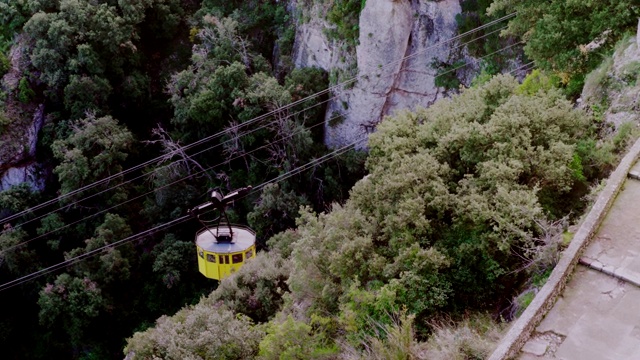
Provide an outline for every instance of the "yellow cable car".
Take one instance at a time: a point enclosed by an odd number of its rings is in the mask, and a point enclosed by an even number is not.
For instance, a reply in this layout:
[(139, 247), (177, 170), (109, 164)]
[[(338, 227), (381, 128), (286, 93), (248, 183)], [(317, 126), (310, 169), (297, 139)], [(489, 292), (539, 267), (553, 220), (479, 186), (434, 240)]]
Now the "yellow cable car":
[[(208, 202), (190, 210), (191, 214), (197, 218), (205, 227), (197, 233), (195, 241), (197, 250), (199, 271), (208, 278), (221, 280), (241, 268), (245, 261), (255, 256), (256, 249), (255, 244), (256, 236), (254, 231), (248, 227), (229, 223), (226, 215), (225, 208), (228, 203), (243, 196), (251, 190), (250, 186), (235, 191), (225, 196), (216, 191), (212, 191), (212, 201)], [(200, 218), (201, 212), (210, 207), (216, 207), (221, 213), (215, 226), (207, 226)], [(221, 223), (223, 215), (226, 221)]]
[(198, 263), (199, 271), (204, 275), (209, 278), (220, 280), (238, 270), (246, 260), (253, 257), (255, 253), (255, 244), (256, 236), (254, 231), (247, 227), (233, 224), (220, 224), (220, 227), (202, 229), (196, 235), (196, 243), (198, 255)]

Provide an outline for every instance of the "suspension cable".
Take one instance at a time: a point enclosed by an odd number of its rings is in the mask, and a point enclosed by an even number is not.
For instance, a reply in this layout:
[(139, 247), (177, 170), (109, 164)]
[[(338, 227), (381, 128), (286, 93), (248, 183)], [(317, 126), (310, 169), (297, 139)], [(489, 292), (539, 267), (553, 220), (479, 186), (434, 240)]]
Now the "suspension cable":
[[(36, 237), (30, 239), (11, 246), (0, 251), (0, 254), (2, 254), (44, 237), (51, 234), (70, 227), (88, 219), (92, 218), (123, 205), (139, 199), (163, 189), (209, 171), (239, 158), (268, 147), (271, 143), (259, 147), (248, 152), (237, 156), (220, 163), (187, 176), (135, 197), (126, 200), (120, 203), (83, 218), (49, 231)], [(520, 44), (522, 42), (518, 42), (507, 46), (500, 49), (475, 60), (480, 60), (511, 48)], [(277, 141), (282, 141), (311, 129), (324, 123), (319, 123), (307, 128), (303, 129)], [(468, 62), (464, 64), (441, 73), (435, 76), (434, 79), (438, 77), (457, 70), (473, 62)], [(71, 206), (76, 203), (110, 190), (108, 189), (69, 204), (66, 206)], [(59, 210), (55, 210), (28, 221), (20, 225), (43, 218)], [(145, 174), (113, 187), (115, 188), (140, 178), (148, 175)], [(263, 126), (248, 132), (248, 134), (263, 128)], [(339, 118), (339, 115), (329, 119), (329, 121)], [(194, 156), (208, 150), (204, 150), (191, 156)], [(169, 164), (159, 169), (165, 168), (173, 164)], [(296, 115), (306, 110), (302, 110), (294, 115)], [(220, 146), (219, 144), (212, 147), (213, 148)], [(1, 231), (0, 234), (10, 230)], [(467, 43), (460, 46), (468, 45)]]
[[(180, 149), (180, 151), (185, 151), (199, 145), (226, 134), (231, 131), (247, 126), (276, 114), (282, 111), (298, 105), (315, 98), (331, 92), (340, 87), (346, 86), (355, 82), (361, 77), (367, 76), (362, 73), (335, 85), (331, 86), (326, 89), (298, 100), (250, 120), (201, 139), (185, 146)], [(172, 156), (178, 153), (178, 149), (170, 153), (162, 155), (138, 165), (89, 184), (69, 192), (25, 210), (24, 210), (0, 220), (0, 225), (7, 223), (29, 213), (58, 202), (66, 198), (87, 190), (93, 187), (107, 183), (111, 180), (140, 169), (159, 161), (168, 156)], [(460, 39), (466, 36), (516, 16), (517, 12), (513, 12), (500, 18), (453, 37), (430, 46), (422, 50), (403, 57), (382, 66), (381, 69), (400, 63), (440, 46)]]
[[(185, 222), (192, 217), (189, 215), (185, 215), (178, 218), (156, 226), (152, 228), (95, 249), (48, 267), (31, 273), (0, 285), (0, 292), (35, 279), (55, 271), (74, 264), (105, 251), (154, 233), (158, 231), (167, 229), (178, 224)], [(257, 186), (249, 193), (254, 193), (269, 184), (275, 183), (283, 180), (329, 160), (342, 154), (350, 149), (354, 146), (366, 140), (366, 137), (364, 137), (310, 162), (286, 173), (273, 180), (267, 181)]]

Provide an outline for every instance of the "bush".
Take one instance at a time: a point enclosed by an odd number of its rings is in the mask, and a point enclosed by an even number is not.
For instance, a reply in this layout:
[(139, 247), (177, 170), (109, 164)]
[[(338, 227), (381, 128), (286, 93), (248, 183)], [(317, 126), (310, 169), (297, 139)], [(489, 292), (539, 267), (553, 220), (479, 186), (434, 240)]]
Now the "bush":
[(403, 310), (396, 316), (389, 315), (390, 320), (390, 324), (385, 325), (378, 323), (372, 323), (371, 327), (376, 330), (376, 336), (371, 336), (364, 340), (364, 353), (362, 358), (374, 360), (399, 359), (412, 359), (421, 358), (418, 345), (414, 338), (414, 331), (413, 326), (414, 320), (414, 316), (408, 314)]
[(435, 360), (453, 360), (486, 359), (491, 353), (502, 336), (502, 329), (487, 314), (473, 314), (457, 324), (450, 321), (444, 321), (433, 323), (434, 333), (426, 343), (422, 343), (417, 347), (424, 358)]
[(127, 344), (124, 350), (125, 355), (129, 355), (131, 359), (150, 359), (154, 358), (173, 359), (214, 359), (225, 360), (253, 358), (257, 355), (258, 345), (264, 334), (260, 328), (253, 325), (248, 317), (235, 314), (229, 310), (199, 304), (191, 308), (183, 309), (172, 317), (164, 316), (157, 320), (156, 327), (135, 334), (127, 340)]
[(270, 253), (259, 252), (255, 258), (247, 262), (239, 271), (224, 279), (216, 290), (203, 302), (215, 306), (222, 304), (235, 313), (239, 313), (247, 316), (256, 322), (266, 322), (279, 311), (283, 303), (283, 297), (289, 290), (287, 283), (289, 272), (289, 262), (285, 260), (276, 252)]
[(25, 104), (30, 102), (35, 96), (35, 92), (31, 89), (28, 80), (24, 77), (20, 79), (18, 86), (18, 90), (17, 97), (19, 101)]
[(3, 52), (0, 52), (0, 77), (4, 76), (11, 68), (11, 64), (9, 60)]
[(322, 330), (322, 328), (316, 328), (301, 321), (297, 321), (290, 315), (285, 318), (284, 316), (269, 323), (267, 330), (267, 334), (260, 343), (259, 359), (266, 360), (284, 360), (327, 359), (332, 358), (336, 354), (338, 349)]
[(337, 0), (332, 2), (332, 6), (327, 13), (327, 20), (332, 24), (336, 25), (336, 29), (329, 30), (327, 35), (331, 38), (348, 41), (346, 42), (355, 46), (358, 42), (359, 34), (359, 15), (365, 5), (365, 0)]
[(11, 123), (12, 122), (11, 120), (4, 111), (0, 110), (0, 136), (3, 135)]

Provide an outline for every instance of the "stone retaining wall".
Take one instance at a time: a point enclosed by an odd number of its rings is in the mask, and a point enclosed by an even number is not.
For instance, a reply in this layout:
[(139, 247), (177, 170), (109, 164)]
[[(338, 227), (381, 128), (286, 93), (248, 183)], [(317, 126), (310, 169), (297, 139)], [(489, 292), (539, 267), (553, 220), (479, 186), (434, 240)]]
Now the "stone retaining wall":
[(639, 138), (609, 178), (605, 187), (600, 194), (596, 202), (581, 225), (567, 249), (563, 252), (562, 257), (554, 269), (546, 283), (523, 313), (512, 325), (507, 333), (489, 358), (489, 360), (503, 360), (515, 357), (540, 322), (553, 306), (557, 298), (561, 294), (577, 263), (582, 253), (606, 216), (608, 211), (625, 181), (628, 173), (640, 154), (640, 140)]

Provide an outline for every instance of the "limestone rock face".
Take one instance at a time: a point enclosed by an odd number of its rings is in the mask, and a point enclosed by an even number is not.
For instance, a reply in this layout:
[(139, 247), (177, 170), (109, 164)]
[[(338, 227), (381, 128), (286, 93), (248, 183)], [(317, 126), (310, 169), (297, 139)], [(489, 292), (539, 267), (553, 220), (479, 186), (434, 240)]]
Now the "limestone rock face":
[[(455, 42), (439, 45), (438, 43), (457, 35), (457, 24), (455, 18), (461, 11), (459, 0), (376, 0), (367, 2), (360, 15), (360, 26), (359, 44), (355, 50), (357, 66), (358, 79), (354, 86), (345, 88), (340, 87), (334, 91), (335, 99), (329, 103), (326, 116), (326, 144), (332, 147), (338, 147), (364, 138), (383, 117), (401, 109), (412, 109), (418, 106), (426, 107), (444, 95), (435, 85), (436, 70), (430, 65), (435, 61), (445, 61), (465, 55)], [(322, 26), (328, 25), (317, 19), (298, 27), (295, 66), (318, 66), (328, 71), (344, 65), (337, 58), (344, 59), (343, 45), (327, 41)], [(342, 121), (336, 122), (337, 117)]]
[(326, 126), (327, 145), (334, 147), (353, 142), (361, 138), (386, 116), (403, 109), (412, 109), (418, 106), (427, 107), (444, 95), (435, 84), (436, 70), (430, 65), (435, 61), (445, 61), (460, 54), (456, 48), (456, 43), (437, 45), (441, 41), (457, 35), (457, 24), (455, 18), (461, 11), (459, 0), (426, 1), (428, 0), (410, 1), (379, 0), (367, 2), (360, 16), (360, 44), (357, 48), (358, 72), (359, 79), (355, 87), (350, 91), (346, 91), (344, 95), (348, 100), (348, 109), (341, 110), (335, 102), (326, 116), (332, 117), (334, 111), (342, 111), (344, 121), (336, 126)]
[(637, 40), (640, 36), (640, 32), (636, 37), (630, 37), (619, 44), (611, 59), (605, 60), (602, 65), (587, 76), (581, 97), (582, 107), (601, 108), (608, 103), (608, 107), (603, 117), (617, 129), (620, 125), (629, 122), (636, 122), (640, 127), (640, 46)]
[(44, 185), (39, 175), (36, 164), (31, 163), (23, 166), (9, 168), (3, 175), (0, 181), (0, 191), (4, 191), (15, 185), (26, 183), (34, 190), (43, 191)]
[(329, 26), (324, 20), (314, 17), (311, 21), (298, 25), (294, 48), (295, 48), (294, 57), (294, 63), (297, 68), (306, 67), (317, 67), (328, 71), (335, 66), (336, 60), (336, 54), (334, 42), (329, 41), (322, 30)]
[[(38, 135), (44, 124), (44, 105), (35, 106), (22, 104), (10, 95), (7, 100), (4, 111), (9, 123), (2, 127), (0, 133), (0, 192), (21, 183), (28, 183), (33, 190), (42, 190), (44, 185), (38, 173), (35, 160)], [(12, 67), (3, 79), (3, 84), (7, 89), (12, 90), (17, 86), (23, 66), (22, 61), (20, 41), (18, 41), (18, 46), (14, 46), (11, 52), (11, 61)]]

